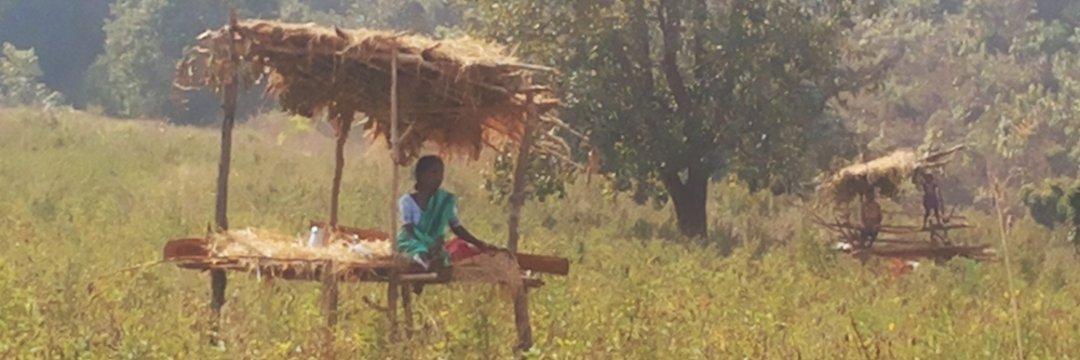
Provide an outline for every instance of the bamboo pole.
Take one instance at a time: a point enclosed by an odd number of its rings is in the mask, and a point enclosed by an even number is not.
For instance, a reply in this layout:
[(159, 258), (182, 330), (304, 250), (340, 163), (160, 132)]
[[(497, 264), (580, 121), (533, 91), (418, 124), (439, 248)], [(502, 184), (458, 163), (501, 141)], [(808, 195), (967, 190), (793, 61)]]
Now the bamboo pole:
[[(216, 231), (223, 231), (228, 229), (227, 207), (228, 203), (228, 185), (231, 162), (232, 133), (235, 121), (237, 102), (238, 73), (234, 70), (238, 62), (235, 50), (235, 42), (230, 42), (230, 60), (234, 68), (231, 80), (225, 85), (223, 100), (224, 117), (222, 123), (215, 212)], [(220, 327), (220, 318), (221, 310), (225, 302), (225, 292), (227, 285), (227, 276), (224, 270), (211, 270), (211, 290), (212, 294), (211, 305), (211, 343), (217, 345)], [(230, 9), (229, 15), (230, 29), (230, 36), (238, 24), (235, 9)]]
[[(534, 97), (530, 94), (526, 98), (527, 114), (523, 137), (519, 148), (512, 181), (511, 207), (508, 222), (508, 243), (507, 248), (513, 253), (517, 253), (520, 236), (519, 231), (521, 210), (525, 201), (525, 191), (527, 171), (531, 147), (535, 136), (534, 132), (538, 119)], [(527, 351), (532, 347), (532, 335), (528, 307), (528, 290), (523, 286), (518, 289), (514, 296), (514, 308), (515, 322), (518, 338), (518, 343), (515, 348), (515, 352), (519, 353)]]
[[(390, 203), (391, 207), (390, 229), (392, 250), (395, 258), (398, 254), (398, 246), (397, 239), (394, 235), (397, 231), (398, 208), (395, 199), (398, 193), (399, 172), (398, 163), (400, 155), (398, 112), (398, 101), (397, 97), (398, 83), (398, 63), (397, 48), (392, 49), (391, 68), (390, 111), (391, 130), (390, 134), (391, 150), (391, 199)], [(399, 332), (396, 313), (397, 309), (400, 269), (396, 266), (391, 269), (390, 278), (388, 284), (388, 310), (387, 314), (391, 329), (391, 338), (397, 339)]]

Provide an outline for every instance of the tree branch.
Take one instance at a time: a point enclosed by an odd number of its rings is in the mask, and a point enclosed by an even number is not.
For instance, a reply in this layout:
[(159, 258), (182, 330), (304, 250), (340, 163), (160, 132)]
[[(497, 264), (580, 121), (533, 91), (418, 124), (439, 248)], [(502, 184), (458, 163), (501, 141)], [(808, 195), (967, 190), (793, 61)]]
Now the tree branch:
[(705, 0), (697, 0), (694, 5), (693, 14), (696, 30), (693, 35), (692, 42), (692, 49), (694, 60), (694, 74), (695, 80), (699, 82), (703, 81), (706, 75), (706, 51), (703, 36), (708, 30), (708, 7)]
[(663, 38), (663, 55), (661, 60), (662, 68), (669, 87), (675, 99), (677, 106), (677, 113), (685, 115), (689, 113), (692, 106), (691, 98), (682, 75), (678, 67), (678, 51), (681, 44), (681, 27), (678, 21), (677, 9), (670, 8), (668, 0), (661, 0), (657, 9), (657, 13)]

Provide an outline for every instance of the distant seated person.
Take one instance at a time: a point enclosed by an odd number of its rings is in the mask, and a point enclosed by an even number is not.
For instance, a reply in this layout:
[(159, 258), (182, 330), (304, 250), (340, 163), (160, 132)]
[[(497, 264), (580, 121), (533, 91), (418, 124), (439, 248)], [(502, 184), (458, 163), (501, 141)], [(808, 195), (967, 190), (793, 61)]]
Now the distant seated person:
[(883, 219), (881, 207), (875, 200), (875, 191), (872, 190), (864, 196), (861, 210), (861, 214), (863, 226), (862, 235), (862, 241), (866, 248), (871, 248), (878, 235), (881, 228), (881, 224)]
[[(464, 227), (458, 217), (455, 195), (440, 188), (444, 178), (444, 163), (439, 156), (430, 155), (422, 157), (417, 161), (414, 172), (415, 182), (414, 191), (401, 197), (399, 201), (400, 212), (403, 224), (398, 236), (399, 250), (426, 270), (444, 270), (452, 260), (459, 260), (483, 252), (499, 249), (476, 238)], [(444, 236), (448, 226), (456, 238), (449, 243), (444, 243)]]

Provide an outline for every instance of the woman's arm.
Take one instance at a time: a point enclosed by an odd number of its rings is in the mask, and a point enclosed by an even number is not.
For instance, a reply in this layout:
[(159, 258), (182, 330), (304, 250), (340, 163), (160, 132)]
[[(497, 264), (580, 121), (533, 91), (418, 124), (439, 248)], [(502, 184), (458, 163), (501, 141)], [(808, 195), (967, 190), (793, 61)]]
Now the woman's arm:
[(451, 230), (456, 236), (480, 249), (487, 251), (496, 250), (498, 249), (498, 247), (488, 244), (480, 240), (473, 235), (463, 226), (459, 224), (460, 225), (451, 226)]

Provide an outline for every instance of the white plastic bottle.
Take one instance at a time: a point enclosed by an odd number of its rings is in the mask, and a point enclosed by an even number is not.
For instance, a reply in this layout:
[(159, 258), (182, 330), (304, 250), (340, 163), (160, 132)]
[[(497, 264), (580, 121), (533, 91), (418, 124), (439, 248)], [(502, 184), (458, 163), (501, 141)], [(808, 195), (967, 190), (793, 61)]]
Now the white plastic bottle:
[(320, 230), (317, 226), (312, 226), (309, 237), (308, 244), (309, 247), (321, 247), (323, 244), (322, 238)]

